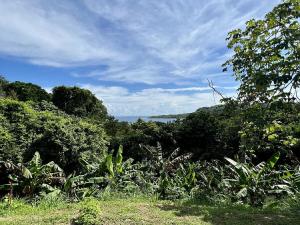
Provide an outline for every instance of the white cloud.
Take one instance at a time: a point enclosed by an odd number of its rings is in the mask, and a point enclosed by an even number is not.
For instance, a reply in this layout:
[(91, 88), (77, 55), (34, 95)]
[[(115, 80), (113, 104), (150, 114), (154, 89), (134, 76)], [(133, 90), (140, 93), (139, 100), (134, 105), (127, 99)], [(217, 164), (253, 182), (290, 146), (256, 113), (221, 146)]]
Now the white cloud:
[(0, 53), (6, 55), (24, 58), (34, 64), (59, 67), (64, 66), (75, 66), (97, 64), (102, 61), (105, 62), (109, 61), (113, 62), (128, 58), (127, 56), (113, 47), (114, 43), (102, 35), (100, 30), (96, 30), (94, 26), (88, 21), (81, 17), (74, 16), (78, 9), (65, 1), (64, 2), (35, 0), (0, 0), (0, 16), (1, 14), (0, 27), (1, 32), (0, 39)]
[[(91, 84), (94, 80), (107, 81), (114, 81), (126, 83), (141, 83), (158, 86), (163, 83), (177, 84), (172, 88), (151, 88), (135, 91), (123, 87), (83, 85), (81, 86), (91, 90), (106, 104), (110, 112), (114, 115), (153, 115), (158, 114), (191, 112), (202, 106), (209, 106), (219, 103), (219, 96), (214, 96), (208, 87), (203, 87), (203, 83), (207, 83), (207, 79), (213, 80), (218, 88), (222, 88), (229, 95), (234, 95), (236, 86), (232, 77), (221, 72), (220, 66), (231, 54), (226, 48), (225, 38), (228, 32), (234, 28), (243, 27), (247, 19), (261, 17), (281, 0), (270, 0), (266, 1), (256, 0), (108, 0), (48, 0), (0, 0), (0, 56), (20, 59), (33, 64), (57, 67), (69, 67), (75, 81), (80, 77), (88, 78)], [(93, 70), (85, 68), (78, 70), (77, 66), (92, 66)], [(202, 87), (197, 87), (194, 83), (200, 83)]]
[[(177, 88), (172, 89), (154, 88), (145, 89), (135, 92), (131, 92), (125, 88), (121, 87), (116, 87), (96, 86), (88, 84), (82, 84), (81, 87), (91, 90), (97, 97), (103, 101), (112, 115), (123, 116), (134, 115), (143, 116), (176, 113), (185, 113), (194, 111), (200, 107), (207, 106), (211, 106), (220, 103), (220, 96), (213, 94), (208, 87), (199, 87)], [(234, 94), (234, 89), (226, 95), (233, 96)]]
[[(272, 8), (280, 0), (266, 1), (240, 0), (213, 0), (209, 1), (191, 0), (167, 0), (145, 1), (141, 0), (133, 1), (128, 1), (116, 0), (112, 1), (102, 0), (84, 0), (91, 11), (97, 13), (100, 18), (104, 18), (119, 28), (132, 38), (138, 47), (143, 50), (141, 59), (139, 54), (135, 63), (140, 68), (138, 71), (140, 75), (136, 76), (135, 70), (128, 69), (123, 76), (115, 76), (110, 73), (99, 76), (102, 79), (109, 80), (142, 81), (148, 83), (149, 72), (147, 68), (148, 63), (162, 66), (159, 68), (151, 68), (152, 73), (162, 76), (168, 77), (168, 81), (181, 80), (185, 78), (198, 77), (205, 77), (207, 73), (220, 70), (220, 65), (225, 61), (227, 55), (225, 38), (228, 32), (233, 29), (242, 26), (249, 19), (253, 17), (261, 17), (264, 13)], [(162, 82), (162, 78), (154, 75), (150, 73), (154, 81)]]
[(42, 87), (47, 93), (51, 94), (52, 92), (53, 87)]
[(108, 69), (104, 71), (97, 70), (77, 75), (90, 76), (101, 80), (120, 81), (132, 83), (139, 82), (150, 84), (165, 83), (180, 83), (192, 78), (206, 79), (207, 74), (216, 73), (228, 53), (225, 48), (225, 39), (227, 32), (234, 28), (242, 26), (247, 19), (254, 17), (260, 17), (281, 0), (264, 1), (258, 0), (154, 0), (150, 1), (142, 0), (95, 0), (67, 1), (53, 0), (49, 1), (41, 0), (0, 0), (0, 27), (1, 31), (0, 40), (0, 55), (19, 57), (34, 64), (58, 67), (96, 65), (106, 65)]

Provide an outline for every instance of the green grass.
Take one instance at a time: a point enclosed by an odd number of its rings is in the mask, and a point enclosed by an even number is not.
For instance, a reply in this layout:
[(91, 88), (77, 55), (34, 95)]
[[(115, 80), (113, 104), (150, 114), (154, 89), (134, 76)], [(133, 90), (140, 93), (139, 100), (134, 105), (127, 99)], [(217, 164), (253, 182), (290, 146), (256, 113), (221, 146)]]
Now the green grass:
[[(129, 199), (123, 199), (101, 200), (98, 201), (101, 211), (100, 219), (102, 224), (180, 224), (219, 225), (228, 224), (232, 225), (237, 224), (248, 225), (252, 224), (259, 225), (259, 224), (266, 225), (293, 225), (300, 224), (300, 213), (299, 209), (288, 210), (262, 209), (256, 209), (238, 206), (211, 206), (198, 204), (191, 202), (182, 202), (160, 201), (149, 199), (131, 198)], [(59, 201), (55, 203), (42, 203), (36, 206), (29, 205), (20, 201), (14, 201), (13, 206), (8, 208), (5, 203), (0, 203), (0, 224), (6, 225), (11, 224), (23, 225), (52, 224), (70, 224), (71, 219), (78, 216), (81, 204), (75, 203), (65, 203)]]

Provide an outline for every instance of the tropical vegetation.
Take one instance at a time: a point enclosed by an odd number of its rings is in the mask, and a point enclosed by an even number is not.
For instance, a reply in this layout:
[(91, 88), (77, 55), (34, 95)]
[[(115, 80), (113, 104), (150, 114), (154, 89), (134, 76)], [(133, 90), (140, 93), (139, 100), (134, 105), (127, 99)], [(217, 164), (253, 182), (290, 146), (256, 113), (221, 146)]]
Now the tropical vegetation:
[[(185, 200), (191, 203), (190, 208), (196, 201), (215, 207), (223, 205), (235, 207), (249, 207), (253, 210), (262, 210), (269, 207), (299, 208), (300, 184), (300, 107), (298, 94), (300, 83), (300, 0), (285, 0), (262, 19), (248, 21), (245, 28), (232, 31), (228, 35), (228, 48), (233, 49), (233, 54), (223, 65), (225, 71), (230, 71), (241, 84), (236, 98), (222, 98), (222, 104), (209, 108), (201, 108), (190, 114), (178, 117), (176, 121), (167, 123), (138, 121), (133, 123), (121, 122), (109, 115), (102, 101), (96, 98), (90, 91), (76, 87), (56, 86), (51, 94), (35, 84), (20, 82), (10, 82), (1, 76), (0, 84), (0, 197), (3, 201), (0, 206), (8, 214), (7, 210), (12, 210), (24, 201), (33, 205), (51, 199), (58, 202), (63, 199), (64, 205), (73, 202), (79, 209), (77, 216), (71, 219), (73, 224), (101, 224), (103, 208), (99, 207), (99, 199), (109, 199), (111, 195), (130, 199), (140, 195), (158, 201), (165, 200), (166, 204), (178, 209), (177, 202)], [(211, 207), (209, 213), (214, 213)]]

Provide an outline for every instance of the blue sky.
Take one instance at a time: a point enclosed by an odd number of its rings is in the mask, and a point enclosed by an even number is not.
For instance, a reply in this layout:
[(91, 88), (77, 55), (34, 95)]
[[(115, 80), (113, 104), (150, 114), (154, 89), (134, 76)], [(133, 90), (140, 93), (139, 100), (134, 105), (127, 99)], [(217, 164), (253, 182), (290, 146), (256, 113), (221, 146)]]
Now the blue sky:
[(105, 104), (112, 115), (150, 115), (191, 112), (202, 106), (210, 106), (219, 103), (219, 97), (213, 95), (207, 84), (207, 79), (213, 80), (215, 86), (227, 96), (235, 95), (238, 84), (229, 73), (222, 73), (221, 65), (230, 56), (231, 52), (227, 50), (225, 38), (230, 30), (243, 27), (245, 22), (251, 18), (262, 18), (264, 14), (272, 9), (281, 0), (123, 0), (0, 0), (0, 72), (10, 81), (18, 80), (36, 83), (49, 91), (56, 85), (74, 85), (89, 89)]

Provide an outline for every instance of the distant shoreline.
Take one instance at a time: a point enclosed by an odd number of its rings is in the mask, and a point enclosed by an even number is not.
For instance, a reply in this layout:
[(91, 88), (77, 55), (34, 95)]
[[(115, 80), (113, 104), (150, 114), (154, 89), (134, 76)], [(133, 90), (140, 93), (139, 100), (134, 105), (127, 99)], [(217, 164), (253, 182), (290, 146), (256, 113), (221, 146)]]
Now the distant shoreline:
[(179, 119), (187, 117), (190, 113), (186, 113), (184, 114), (173, 114), (163, 115), (149, 116), (149, 118), (172, 118)]
[(159, 122), (166, 123), (175, 121), (178, 118), (171, 117), (165, 118), (167, 117), (162, 118), (162, 117), (143, 116), (116, 116), (115, 118), (122, 122), (127, 122), (131, 123), (135, 122), (139, 119), (143, 119), (141, 120), (148, 122), (152, 121), (155, 122)]

